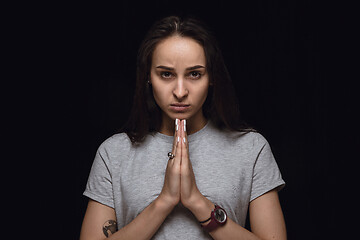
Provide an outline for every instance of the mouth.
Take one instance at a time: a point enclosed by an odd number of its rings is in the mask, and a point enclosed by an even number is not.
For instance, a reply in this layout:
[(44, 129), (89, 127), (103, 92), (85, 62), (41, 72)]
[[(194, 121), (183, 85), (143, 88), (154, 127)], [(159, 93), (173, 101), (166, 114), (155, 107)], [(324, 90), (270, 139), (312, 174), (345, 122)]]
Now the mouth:
[(170, 105), (170, 109), (176, 112), (183, 112), (187, 111), (190, 107), (190, 105), (188, 104), (183, 104), (175, 103), (177, 104), (172, 104)]

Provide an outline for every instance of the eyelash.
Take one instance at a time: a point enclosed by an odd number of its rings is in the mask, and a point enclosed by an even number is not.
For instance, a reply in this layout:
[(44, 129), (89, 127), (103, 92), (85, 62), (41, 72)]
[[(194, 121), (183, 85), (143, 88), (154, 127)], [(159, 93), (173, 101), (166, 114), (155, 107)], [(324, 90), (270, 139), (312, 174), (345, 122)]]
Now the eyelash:
[(168, 79), (171, 77), (166, 77), (163, 75), (168, 74), (172, 76), (173, 74), (170, 72), (161, 72), (160, 75), (163, 79)]
[[(189, 76), (191, 79), (196, 80), (200, 79), (202, 76), (203, 75), (199, 72), (197, 71), (193, 71), (191, 72), (186, 76)], [(173, 75), (171, 72), (167, 72), (165, 71), (160, 73), (161, 78), (166, 79), (170, 79), (174, 76)], [(197, 74), (196, 77), (192, 77), (192, 73), (193, 74), (195, 73)], [(171, 77), (167, 76), (166, 78), (165, 74), (171, 75), (169, 76)]]

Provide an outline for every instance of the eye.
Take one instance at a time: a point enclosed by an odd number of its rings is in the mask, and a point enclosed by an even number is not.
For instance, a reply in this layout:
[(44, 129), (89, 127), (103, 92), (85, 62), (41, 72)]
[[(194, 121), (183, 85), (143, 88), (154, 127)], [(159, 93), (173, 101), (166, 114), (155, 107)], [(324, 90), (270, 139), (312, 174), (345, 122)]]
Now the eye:
[(160, 74), (162, 78), (167, 79), (169, 79), (173, 77), (173, 74), (170, 72), (161, 72), (161, 74)]
[(195, 80), (200, 78), (202, 76), (200, 72), (196, 71), (193, 71), (189, 73), (189, 77), (192, 79), (196, 79)]

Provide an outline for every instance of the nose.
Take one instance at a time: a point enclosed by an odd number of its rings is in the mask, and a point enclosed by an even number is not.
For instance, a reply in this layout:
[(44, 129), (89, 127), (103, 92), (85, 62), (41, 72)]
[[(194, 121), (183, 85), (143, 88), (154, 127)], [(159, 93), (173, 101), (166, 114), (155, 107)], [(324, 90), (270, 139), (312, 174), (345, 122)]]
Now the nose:
[(176, 83), (175, 87), (173, 91), (173, 95), (177, 98), (177, 100), (181, 101), (185, 99), (188, 95), (189, 92), (187, 88), (186, 87), (185, 82), (183, 78), (178, 78), (176, 82)]

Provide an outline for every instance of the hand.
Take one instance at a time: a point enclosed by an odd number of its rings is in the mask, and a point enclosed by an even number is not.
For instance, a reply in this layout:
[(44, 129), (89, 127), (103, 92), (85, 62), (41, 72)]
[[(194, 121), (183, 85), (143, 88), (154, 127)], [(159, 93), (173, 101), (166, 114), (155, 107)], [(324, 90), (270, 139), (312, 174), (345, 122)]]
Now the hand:
[(181, 148), (181, 187), (180, 200), (184, 206), (190, 210), (195, 216), (199, 221), (203, 221), (209, 217), (211, 212), (215, 207), (213, 203), (201, 194), (196, 184), (195, 176), (189, 156), (189, 143), (187, 135), (186, 126), (186, 120), (182, 120), (180, 126), (180, 143), (177, 148)]
[(164, 184), (161, 192), (158, 199), (163, 199), (167, 206), (172, 209), (174, 207), (179, 203), (180, 199), (180, 177), (181, 171), (180, 167), (181, 163), (181, 149), (179, 146), (180, 142), (180, 120), (176, 119), (176, 123), (178, 127), (175, 126), (174, 140), (173, 142), (172, 153), (176, 156), (172, 159), (169, 159), (166, 170)]
[(179, 129), (180, 135), (180, 142), (178, 147), (181, 149), (181, 188), (180, 199), (183, 205), (189, 209), (194, 206), (195, 202), (199, 200), (203, 196), (198, 189), (196, 184), (195, 177), (190, 159), (189, 158), (189, 144), (187, 136), (186, 127), (186, 120), (181, 120)]
[(200, 220), (206, 219), (214, 206), (207, 198), (202, 195), (197, 187), (194, 174), (189, 156), (189, 146), (186, 129), (186, 120), (176, 120), (179, 126), (175, 126), (175, 130), (172, 153), (176, 156), (168, 161), (163, 188), (159, 196), (170, 210), (180, 202), (187, 208)]

